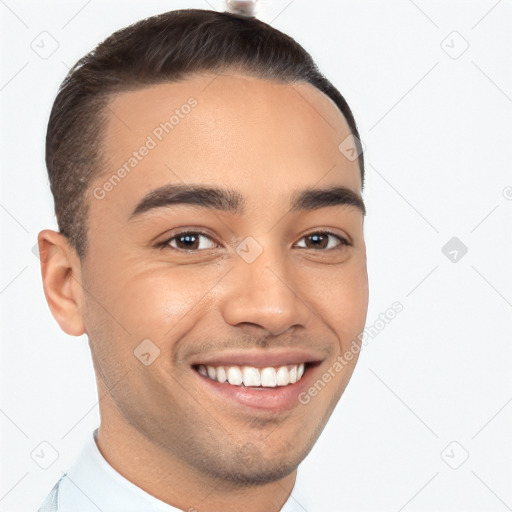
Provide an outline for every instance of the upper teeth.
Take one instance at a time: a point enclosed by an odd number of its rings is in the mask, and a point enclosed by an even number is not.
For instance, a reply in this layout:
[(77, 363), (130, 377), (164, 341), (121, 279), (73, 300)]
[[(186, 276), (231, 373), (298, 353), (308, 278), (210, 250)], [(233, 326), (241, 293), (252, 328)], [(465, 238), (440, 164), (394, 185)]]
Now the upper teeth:
[(246, 366), (221, 366), (199, 365), (198, 370), (200, 373), (212, 379), (222, 383), (227, 382), (232, 385), (241, 386), (242, 384), (247, 387), (269, 387), (284, 386), (296, 382), (301, 379), (304, 373), (305, 365), (304, 363), (277, 367), (269, 367), (261, 368)]

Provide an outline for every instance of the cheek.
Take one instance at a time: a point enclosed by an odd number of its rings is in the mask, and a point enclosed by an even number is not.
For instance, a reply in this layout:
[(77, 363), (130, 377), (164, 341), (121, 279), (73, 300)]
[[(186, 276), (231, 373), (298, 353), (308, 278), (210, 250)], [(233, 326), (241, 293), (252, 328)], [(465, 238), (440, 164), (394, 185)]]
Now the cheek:
[[(185, 269), (155, 268), (143, 270), (141, 266), (134, 265), (124, 274), (119, 266), (99, 283), (94, 282), (94, 298), (89, 301), (90, 305), (88, 315), (89, 334), (96, 358), (104, 378), (111, 387), (122, 378), (126, 385), (126, 393), (137, 395), (145, 393), (144, 389), (152, 389), (156, 397), (160, 392), (163, 397), (166, 393), (167, 373), (172, 370), (171, 356), (178, 340), (195, 324), (198, 315), (204, 314), (204, 309), (200, 305), (201, 299), (210, 287), (207, 278), (199, 279)], [(142, 366), (138, 354), (149, 353), (152, 360), (149, 366)], [(126, 371), (130, 371), (128, 378), (124, 378)]]
[(200, 274), (191, 268), (174, 268), (158, 266), (151, 267), (147, 265), (130, 265), (130, 270), (116, 280), (109, 283), (111, 302), (115, 303), (117, 318), (125, 325), (133, 338), (141, 340), (147, 338), (152, 339), (158, 344), (162, 344), (168, 339), (177, 337), (181, 327), (189, 323), (191, 319), (195, 317), (201, 309), (200, 304), (207, 299), (205, 292), (211, 288), (210, 282), (215, 283), (218, 276), (214, 269), (204, 269)]
[[(368, 306), (369, 295), (367, 271), (364, 263), (359, 262), (349, 267), (341, 267), (335, 270), (327, 268), (322, 279), (315, 279), (316, 285), (310, 287), (311, 292), (310, 297), (314, 302), (316, 310), (323, 319), (337, 334), (340, 341), (345, 349), (345, 344), (349, 345), (352, 339), (356, 338), (364, 328)], [(323, 283), (320, 287), (319, 283)]]

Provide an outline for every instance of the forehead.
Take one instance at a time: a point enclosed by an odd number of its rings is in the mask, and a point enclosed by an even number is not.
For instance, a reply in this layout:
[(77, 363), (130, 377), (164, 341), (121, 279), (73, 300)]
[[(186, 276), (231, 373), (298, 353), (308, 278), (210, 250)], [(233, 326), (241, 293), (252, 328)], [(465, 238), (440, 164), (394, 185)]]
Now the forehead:
[(166, 183), (197, 183), (234, 186), (255, 205), (272, 204), (289, 195), (291, 188), (341, 185), (360, 192), (359, 162), (348, 160), (337, 147), (351, 134), (348, 124), (332, 100), (311, 85), (303, 83), (285, 84), (237, 74), (204, 74), (177, 82), (160, 84), (119, 94), (109, 103), (103, 149), (105, 164), (104, 173), (95, 180), (95, 186), (102, 185), (117, 173), (123, 176), (109, 189), (108, 200), (114, 201), (122, 196), (124, 206), (128, 208), (147, 192)]

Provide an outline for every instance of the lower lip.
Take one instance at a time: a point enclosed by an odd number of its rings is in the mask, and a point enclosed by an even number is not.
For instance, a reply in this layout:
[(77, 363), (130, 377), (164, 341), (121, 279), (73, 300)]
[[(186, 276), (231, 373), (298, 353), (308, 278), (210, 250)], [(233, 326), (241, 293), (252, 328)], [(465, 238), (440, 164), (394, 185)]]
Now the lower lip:
[(253, 388), (242, 386), (231, 385), (227, 382), (223, 383), (218, 382), (203, 375), (196, 370), (192, 368), (192, 370), (198, 377), (207, 390), (222, 399), (253, 408), (273, 412), (279, 412), (288, 411), (300, 404), (299, 395), (310, 386), (310, 382), (313, 378), (317, 364), (308, 366), (302, 377), (298, 382), (284, 386)]

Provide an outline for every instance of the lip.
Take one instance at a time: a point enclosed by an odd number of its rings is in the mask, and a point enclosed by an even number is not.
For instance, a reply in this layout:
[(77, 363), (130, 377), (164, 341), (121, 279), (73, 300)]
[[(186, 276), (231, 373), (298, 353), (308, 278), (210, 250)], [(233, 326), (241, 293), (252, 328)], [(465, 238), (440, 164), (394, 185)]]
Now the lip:
[(257, 351), (229, 352), (220, 353), (203, 359), (198, 359), (191, 362), (192, 366), (203, 364), (213, 366), (240, 366), (267, 367), (271, 366), (276, 367), (292, 364), (309, 363), (317, 363), (323, 360), (324, 356), (311, 351), (292, 349), (276, 351), (276, 350)]
[(196, 370), (197, 366), (191, 367), (191, 369), (198, 379), (200, 386), (204, 389), (206, 394), (212, 395), (216, 398), (224, 402), (232, 403), (236, 406), (251, 410), (254, 413), (260, 412), (269, 413), (280, 413), (291, 410), (301, 404), (298, 396), (311, 386), (311, 382), (316, 378), (316, 370), (320, 363), (308, 363), (302, 377), (298, 382), (284, 386), (252, 388), (250, 387), (230, 385), (228, 382), (221, 383), (201, 374)]

